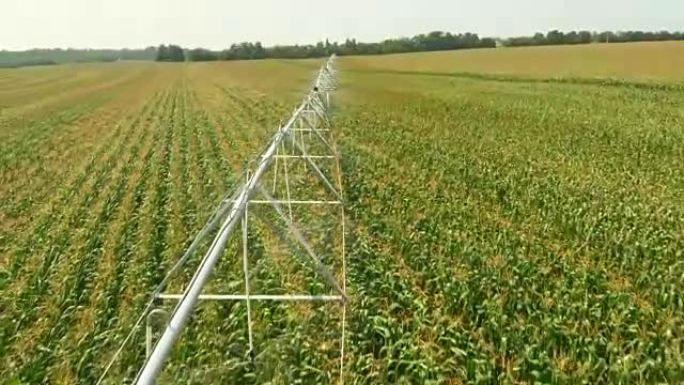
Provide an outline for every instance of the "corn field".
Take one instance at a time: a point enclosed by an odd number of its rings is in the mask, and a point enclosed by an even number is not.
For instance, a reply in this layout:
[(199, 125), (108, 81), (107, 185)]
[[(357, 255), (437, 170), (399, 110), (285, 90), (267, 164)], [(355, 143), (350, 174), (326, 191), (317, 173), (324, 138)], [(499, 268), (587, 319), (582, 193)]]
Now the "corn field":
[[(335, 94), (333, 126), (342, 155), (345, 204), (350, 226), (347, 257), (348, 305), (344, 384), (576, 383), (678, 383), (684, 379), (684, 94), (677, 82), (633, 83), (437, 74), (387, 68), (373, 58), (339, 59), (340, 85)], [(0, 70), (0, 382), (10, 384), (95, 384), (156, 286), (185, 249), (222, 197), (242, 181), (244, 169), (307, 89), (320, 61), (276, 61), (187, 64), (120, 63)], [(253, 364), (247, 356), (245, 308), (242, 303), (200, 303), (171, 357), (159, 383), (337, 383), (338, 348), (329, 305), (260, 304), (254, 311), (257, 357)], [(259, 283), (266, 292), (293, 284), (312, 291), (314, 284), (279, 264), (276, 243), (266, 231), (250, 233), (250, 251), (259, 261)], [(228, 248), (214, 273), (211, 288), (230, 292), (243, 284), (238, 250)], [(142, 334), (122, 354), (112, 383), (133, 377), (146, 353)], [(190, 264), (180, 275), (189, 277), (197, 265)]]

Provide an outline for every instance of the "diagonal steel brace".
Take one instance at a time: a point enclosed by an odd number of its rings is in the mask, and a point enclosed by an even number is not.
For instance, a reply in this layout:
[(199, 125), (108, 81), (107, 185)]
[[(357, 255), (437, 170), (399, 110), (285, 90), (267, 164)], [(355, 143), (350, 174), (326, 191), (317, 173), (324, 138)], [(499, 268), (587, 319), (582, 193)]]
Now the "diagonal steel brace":
[[(294, 146), (302, 153), (303, 157), (307, 163), (311, 166), (321, 180), (335, 196), (340, 202), (344, 201), (341, 195), (335, 188), (332, 184), (320, 169), (307, 155), (305, 150), (300, 143), (293, 141)], [(289, 132), (288, 135), (292, 135)]]
[(343, 302), (347, 301), (346, 295), (328, 268), (322, 262), (296, 225), (285, 214), (281, 206), (268, 192), (263, 186), (259, 185), (258, 188), (261, 193), (276, 211), (281, 218), (285, 221), (292, 236), (305, 250), (314, 263), (315, 266), (319, 273), (325, 278), (329, 285), (339, 293), (343, 298)]

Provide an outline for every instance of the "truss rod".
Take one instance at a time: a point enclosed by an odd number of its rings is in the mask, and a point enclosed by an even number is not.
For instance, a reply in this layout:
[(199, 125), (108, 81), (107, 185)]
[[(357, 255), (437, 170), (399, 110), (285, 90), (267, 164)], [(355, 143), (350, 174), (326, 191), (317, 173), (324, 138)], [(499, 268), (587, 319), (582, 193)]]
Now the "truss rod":
[(308, 124), (311, 129), (312, 130), (308, 132), (314, 132), (316, 135), (325, 146), (329, 149), (330, 153), (335, 154), (334, 157), (338, 156), (337, 155), (334, 148), (331, 145), (321, 134), (314, 126), (313, 124), (308, 118), (304, 117), (303, 120)]
[(331, 200), (276, 200), (272, 201), (252, 199), (248, 201), (251, 204), (270, 204), (274, 203), (281, 204), (288, 204), (297, 205), (295, 204), (304, 205), (339, 205), (343, 203), (341, 201)]
[(276, 200), (272, 201), (262, 200), (250, 200), (249, 204), (270, 204), (274, 203), (281, 204), (286, 204), (317, 205), (338, 205), (342, 204), (342, 201), (314, 200)]
[[(308, 132), (312, 131), (312, 129), (308, 128), (294, 128), (293, 131), (297, 131)], [(316, 130), (321, 132), (325, 132), (330, 131), (330, 129), (320, 128), (318, 128), (314, 130)]]
[(335, 159), (335, 156), (331, 155), (276, 155), (273, 157), (277, 158), (284, 159)]
[[(342, 302), (344, 301), (344, 297), (340, 295), (309, 295), (303, 294), (281, 295), (249, 294), (251, 295), (233, 294), (202, 294), (197, 298), (200, 300), (215, 300), (238, 301), (254, 300), (259, 301), (337, 301)], [(183, 294), (176, 294), (162, 293), (157, 295), (157, 298), (167, 300), (177, 300), (182, 298)]]
[(339, 201), (344, 201), (340, 194), (320, 169), (309, 157), (307, 157), (305, 148), (295, 141), (295, 147), (303, 154), (306, 161), (312, 168), (315, 172), (319, 178), (328, 188), (335, 196)]
[(279, 204), (275, 200), (262, 186), (258, 186), (260, 191), (266, 198), (279, 215), (286, 223), (291, 234), (294, 238), (305, 250), (313, 262), (316, 269), (321, 276), (327, 280), (328, 284), (342, 296), (346, 302), (347, 298), (346, 295), (333, 275), (320, 260), (304, 236), (291, 220), (288, 220)]

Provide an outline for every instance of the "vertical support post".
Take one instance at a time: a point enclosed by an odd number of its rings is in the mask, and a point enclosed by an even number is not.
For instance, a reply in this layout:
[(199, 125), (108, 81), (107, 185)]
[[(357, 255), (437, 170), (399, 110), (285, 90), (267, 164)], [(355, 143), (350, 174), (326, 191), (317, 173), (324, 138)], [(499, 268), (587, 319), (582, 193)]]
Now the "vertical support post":
[(279, 160), (279, 150), (277, 146), (276, 148), (276, 152), (274, 162), (274, 169), (273, 184), (273, 188), (272, 190), (275, 195), (276, 193), (277, 183), (277, 179)]
[[(303, 131), (299, 131), (299, 139), (301, 148), (306, 148), (305, 139), (304, 141), (305, 134)], [(308, 170), (306, 163), (307, 162), (300, 162), (302, 163), (304, 167), (304, 171), (307, 172)], [(297, 133), (295, 130), (295, 137)]]
[[(296, 137), (295, 135), (289, 135), (291, 142), (292, 146), (291, 153), (293, 154), (295, 153), (295, 149)], [(298, 118), (294, 121), (295, 127), (301, 127), (301, 126), (300, 122), (301, 118), (297, 117)], [(296, 133), (297, 132), (293, 133), (296, 134)]]
[(146, 358), (149, 358), (150, 354), (152, 350), (152, 327), (150, 323), (150, 313), (147, 318), (146, 327), (145, 345), (146, 347)]
[[(249, 281), (248, 252), (248, 215), (249, 205), (245, 206), (244, 216), (242, 222), (242, 232), (243, 254), (243, 271), (245, 287), (246, 302), (249, 349), (250, 360), (254, 361), (255, 354), (253, 342), (253, 338), (251, 314), (250, 288)], [(247, 180), (249, 180), (249, 171), (247, 174)]]
[[(289, 180), (288, 167), (287, 158), (283, 158), (283, 162), (285, 174), (285, 178), (286, 196), (288, 204), (288, 209), (290, 221), (292, 222), (293, 220), (292, 208), (290, 190), (289, 184)], [(285, 145), (281, 142), (281, 146), (283, 146), (283, 150)]]
[(304, 131), (299, 131), (299, 144), (306, 148), (306, 142), (304, 142), (304, 136), (307, 134), (304, 134)]
[[(312, 142), (312, 132), (314, 128), (312, 125), (310, 128), (309, 126), (309, 141)], [(304, 118), (306, 119), (301, 119), (304, 120), (309, 118)], [(316, 127), (317, 129), (317, 126)]]
[[(304, 148), (304, 132), (300, 132), (299, 143), (297, 143), (297, 135), (296, 131), (294, 136), (295, 140), (297, 147), (303, 156), (307, 156), (306, 146)], [(302, 112), (302, 116), (299, 117), (299, 123), (301, 127), (304, 127), (305, 120), (308, 113), (309, 108), (311, 108), (311, 99), (309, 99), (306, 104), (306, 108)], [(306, 162), (301, 162), (305, 173), (309, 170), (306, 166)], [(292, 150), (293, 155), (294, 153), (294, 146)]]
[(153, 347), (152, 341), (153, 337), (153, 332), (152, 319), (156, 314), (168, 315), (167, 311), (163, 309), (154, 309), (149, 312), (146, 317), (145, 345), (146, 347), (146, 358), (149, 358)]
[[(342, 291), (346, 296), (346, 220), (344, 206), (340, 205), (341, 231), (341, 248), (342, 264), (341, 268), (342, 278)], [(339, 367), (340, 372), (339, 385), (344, 385), (345, 381), (344, 372), (345, 353), (346, 331), (346, 302), (342, 302), (342, 322), (340, 344), (340, 356)], [(329, 148), (335, 157), (335, 163), (337, 188), (341, 195), (343, 194), (342, 177), (342, 167), (340, 161), (340, 154), (333, 138), (333, 132), (332, 125), (329, 125), (328, 140), (333, 144)], [(330, 103), (330, 94), (326, 92), (325, 106), (327, 111), (331, 108)]]
[(312, 137), (313, 133), (311, 132), (314, 130), (310, 129), (308, 131), (308, 137), (309, 143), (312, 143)]

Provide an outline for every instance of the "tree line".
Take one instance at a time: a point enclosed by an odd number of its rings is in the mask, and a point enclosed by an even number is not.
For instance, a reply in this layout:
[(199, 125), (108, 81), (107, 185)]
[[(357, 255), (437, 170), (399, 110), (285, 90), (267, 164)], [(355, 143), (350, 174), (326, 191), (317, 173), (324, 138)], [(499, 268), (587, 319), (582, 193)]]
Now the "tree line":
[(504, 39), (482, 38), (473, 33), (453, 34), (448, 32), (436, 31), (407, 38), (388, 39), (381, 42), (369, 43), (359, 42), (355, 39), (347, 39), (342, 43), (326, 41), (308, 45), (285, 45), (265, 47), (259, 42), (245, 42), (234, 44), (224, 50), (210, 50), (202, 48), (185, 49), (177, 45), (163, 45), (141, 49), (36, 49), (25, 51), (0, 51), (0, 67), (17, 67), (29, 65), (45, 65), (72, 62), (104, 62), (122, 60), (152, 60), (172, 62), (228, 60), (247, 60), (271, 58), (285, 58), (290, 59), (324, 57), (334, 53), (340, 55), (369, 55), (429, 51), (482, 48), (548, 45), (603, 43), (612, 43), (649, 41), (684, 40), (684, 32), (671, 32), (667, 31), (651, 32), (637, 31), (607, 32), (574, 31), (564, 32), (553, 30), (546, 33), (537, 33), (531, 36), (516, 37)]
[(165, 46), (167, 45), (161, 45), (157, 48), (156, 55), (156, 61), (176, 62), (180, 62), (185, 61), (185, 55), (184, 50), (180, 46), (174, 45)]
[(158, 48), (157, 61), (180, 61), (249, 60), (271, 58), (285, 58), (289, 59), (310, 58), (329, 56), (334, 53), (340, 55), (368, 55), (426, 51), (449, 50), (473, 48), (492, 48), (496, 46), (495, 38), (481, 38), (475, 33), (453, 34), (448, 32), (436, 31), (431, 33), (417, 35), (410, 38), (388, 39), (381, 42), (371, 43), (358, 42), (354, 39), (348, 39), (342, 43), (326, 41), (310, 45), (285, 45), (269, 47), (265, 47), (259, 42), (244, 42), (237, 44), (233, 44), (227, 49), (216, 51), (199, 48), (184, 50), (184, 59), (179, 54), (173, 59), (167, 54), (169, 47), (163, 45)]
[(562, 45), (598, 43), (619, 43), (632, 42), (655, 41), (669, 41), (684, 40), (684, 32), (677, 32), (661, 31), (655, 32), (633, 31), (612, 32), (612, 31), (597, 32), (585, 31), (578, 31), (562, 32), (555, 29), (544, 34), (539, 32), (531, 36), (516, 37), (500, 40), (501, 45), (514, 47), (519, 46)]
[(493, 48), (499, 46), (517, 47), (524, 46), (578, 44), (684, 40), (684, 32), (674, 32), (664, 31), (654, 32), (632, 31), (615, 32), (607, 31), (603, 32), (577, 31), (564, 32), (553, 30), (545, 34), (537, 33), (532, 36), (515, 37), (506, 39), (482, 38), (473, 33), (455, 34), (439, 31), (422, 34), (407, 38), (389, 39), (375, 43), (358, 42), (354, 39), (347, 39), (342, 43), (325, 41), (312, 45), (292, 45), (265, 47), (259, 42), (246, 42), (235, 44), (224, 50), (214, 51), (201, 48), (183, 50), (184, 58), (177, 56), (177, 61), (247, 60), (271, 58), (285, 58), (290, 59), (324, 57), (334, 53), (340, 55), (372, 55), (396, 53), (482, 48)]
[(0, 67), (16, 67), (36, 65), (51, 65), (64, 63), (85, 62), (111, 62), (121, 60), (140, 60), (149, 61), (155, 59), (157, 51), (156, 47), (148, 47), (144, 49), (39, 49), (33, 49), (25, 51), (0, 51)]

